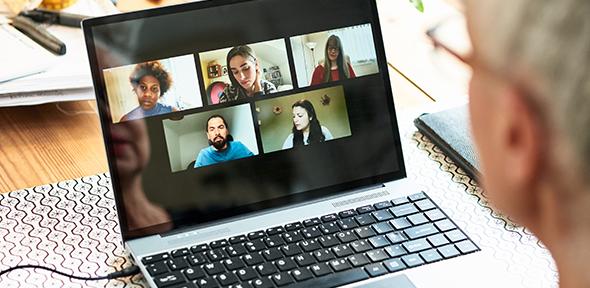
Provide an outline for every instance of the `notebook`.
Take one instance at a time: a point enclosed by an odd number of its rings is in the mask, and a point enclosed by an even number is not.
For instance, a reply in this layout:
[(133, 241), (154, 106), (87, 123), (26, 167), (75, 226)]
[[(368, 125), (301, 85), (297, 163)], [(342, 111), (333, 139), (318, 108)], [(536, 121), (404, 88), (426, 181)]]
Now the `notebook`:
[[(406, 176), (376, 1), (304, 0), (223, 0), (199, 2), (85, 20), (83, 26), (123, 240), (151, 287), (323, 287), (394, 284), (400, 287), (497, 286), (506, 278), (491, 272), (489, 257), (424, 191), (420, 191)], [(440, 277), (453, 271), (458, 277)]]

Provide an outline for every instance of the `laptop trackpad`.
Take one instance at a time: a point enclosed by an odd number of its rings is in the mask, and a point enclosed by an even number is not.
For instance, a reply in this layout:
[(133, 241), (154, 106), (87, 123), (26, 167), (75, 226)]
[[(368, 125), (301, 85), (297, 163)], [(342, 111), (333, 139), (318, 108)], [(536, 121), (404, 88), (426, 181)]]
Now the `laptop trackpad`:
[(380, 280), (362, 285), (356, 287), (369, 288), (417, 288), (410, 280), (406, 275), (402, 274), (394, 277), (385, 278)]

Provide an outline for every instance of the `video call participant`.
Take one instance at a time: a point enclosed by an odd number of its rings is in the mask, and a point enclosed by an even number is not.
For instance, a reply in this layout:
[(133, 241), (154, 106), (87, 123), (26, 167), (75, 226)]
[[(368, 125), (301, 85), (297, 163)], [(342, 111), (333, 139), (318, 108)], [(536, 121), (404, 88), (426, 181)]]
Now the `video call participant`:
[(168, 90), (172, 84), (172, 76), (164, 69), (159, 61), (151, 61), (142, 63), (136, 65), (129, 78), (133, 90), (137, 97), (140, 106), (134, 109), (122, 117), (120, 121), (134, 120), (156, 115), (174, 112), (179, 110), (175, 107), (170, 106), (157, 102)]
[(327, 127), (321, 126), (316, 114), (315, 110), (311, 102), (307, 100), (299, 100), (292, 105), (293, 125), (291, 134), (286, 139), (283, 145), (283, 149), (293, 148), (292, 147), (324, 142), (328, 140), (332, 140), (333, 136)]
[(352, 78), (356, 77), (352, 67), (348, 61), (345, 61), (345, 56), (340, 38), (335, 35), (331, 35), (326, 42), (324, 63), (317, 66), (312, 75), (311, 85)]
[(229, 51), (226, 59), (229, 70), (228, 74), (231, 84), (227, 86), (219, 96), (219, 103), (233, 101), (244, 98), (269, 94), (277, 91), (275, 85), (268, 81), (261, 78), (262, 73), (259, 63), (253, 50), (248, 46), (236, 46)]
[(206, 126), (206, 130), (208, 141), (210, 146), (202, 149), (197, 156), (194, 167), (196, 168), (232, 160), (248, 157), (254, 155), (246, 146), (239, 141), (234, 141), (232, 136), (230, 135), (229, 128), (224, 118), (220, 115), (213, 115), (208, 118)]

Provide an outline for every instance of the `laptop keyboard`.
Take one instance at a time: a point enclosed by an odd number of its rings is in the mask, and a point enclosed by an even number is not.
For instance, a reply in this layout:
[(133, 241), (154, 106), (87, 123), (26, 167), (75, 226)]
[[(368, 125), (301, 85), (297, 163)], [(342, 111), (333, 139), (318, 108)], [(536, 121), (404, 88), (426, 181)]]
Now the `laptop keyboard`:
[(424, 192), (409, 196), (378, 203), (285, 225), (197, 245), (141, 258), (157, 287), (333, 287), (343, 285), (474, 252), (480, 250), (437, 206)]

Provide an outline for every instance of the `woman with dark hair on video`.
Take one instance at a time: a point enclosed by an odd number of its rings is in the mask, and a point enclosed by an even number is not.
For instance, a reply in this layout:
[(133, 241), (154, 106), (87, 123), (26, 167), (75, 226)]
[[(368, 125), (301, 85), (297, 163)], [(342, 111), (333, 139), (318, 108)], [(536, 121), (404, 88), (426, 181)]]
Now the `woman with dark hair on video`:
[(232, 84), (227, 86), (219, 96), (220, 103), (257, 96), (269, 94), (277, 91), (275, 85), (268, 81), (261, 78), (261, 68), (254, 52), (249, 46), (244, 45), (234, 47), (228, 52), (226, 60), (229, 71), (228, 75)]
[(288, 149), (293, 147), (324, 142), (334, 138), (328, 128), (321, 126), (316, 114), (315, 110), (311, 102), (307, 100), (299, 100), (292, 105), (293, 125), (292, 132), (286, 139), (283, 145), (283, 149)]
[(179, 110), (175, 107), (170, 106), (157, 102), (169, 89), (172, 84), (172, 80), (171, 76), (163, 67), (159, 61), (152, 61), (143, 63), (136, 65), (129, 78), (133, 90), (137, 97), (140, 106), (134, 109), (122, 117), (120, 121), (134, 120), (156, 115), (174, 112)]
[(325, 51), (324, 63), (317, 66), (314, 71), (312, 76), (312, 80), (310, 85), (314, 85), (344, 79), (354, 78), (356, 77), (352, 67), (348, 61), (346, 61), (344, 52), (340, 38), (336, 35), (332, 35), (327, 39)]

